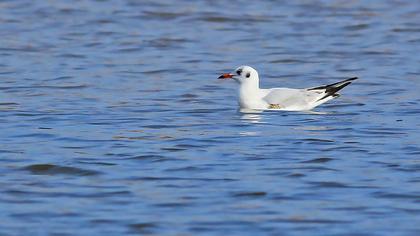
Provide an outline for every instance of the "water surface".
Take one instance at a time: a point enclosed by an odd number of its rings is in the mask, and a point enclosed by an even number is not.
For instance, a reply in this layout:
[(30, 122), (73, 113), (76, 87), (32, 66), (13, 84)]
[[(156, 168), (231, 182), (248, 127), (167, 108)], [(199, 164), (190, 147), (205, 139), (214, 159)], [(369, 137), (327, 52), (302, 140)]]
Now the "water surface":
[[(168, 1), (24, 1), (0, 1), (0, 226), (0, 235), (118, 235), (127, 234), (184, 235), (418, 235), (420, 231), (420, 134), (420, 80), (420, 5), (415, 1), (302, 1), (292, 2), (264, 1), (177, 1), (176, 5)], [(343, 96), (320, 107), (313, 112), (282, 112), (242, 113), (237, 110), (236, 83), (216, 80), (220, 73), (230, 71), (242, 64), (251, 65), (259, 71), (263, 87), (312, 87), (355, 76), (361, 78), (343, 91)]]

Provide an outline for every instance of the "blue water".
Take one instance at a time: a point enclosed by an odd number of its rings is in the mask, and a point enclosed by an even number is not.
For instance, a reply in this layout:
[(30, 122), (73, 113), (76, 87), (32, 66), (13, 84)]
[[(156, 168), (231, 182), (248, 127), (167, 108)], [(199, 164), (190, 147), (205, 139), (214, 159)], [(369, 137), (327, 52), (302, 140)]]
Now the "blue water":
[[(415, 1), (176, 1), (15, 1), (0, 0), (0, 235), (354, 235), (420, 235), (420, 208), (420, 4)], [(355, 76), (361, 78), (344, 89), (340, 98), (316, 108), (314, 112), (281, 112), (243, 113), (238, 111), (235, 82), (216, 80), (221, 73), (230, 71), (242, 64), (251, 65), (259, 71), (263, 87), (312, 87)]]

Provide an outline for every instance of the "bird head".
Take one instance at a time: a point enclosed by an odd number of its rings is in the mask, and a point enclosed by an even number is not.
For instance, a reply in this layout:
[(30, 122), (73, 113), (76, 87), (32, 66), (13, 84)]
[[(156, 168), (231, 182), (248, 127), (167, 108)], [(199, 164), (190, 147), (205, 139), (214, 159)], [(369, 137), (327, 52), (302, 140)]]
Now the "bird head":
[(254, 83), (258, 83), (259, 78), (258, 76), (258, 72), (253, 68), (249, 66), (243, 66), (239, 67), (232, 72), (230, 73), (225, 73), (218, 77), (218, 79), (232, 79), (239, 83), (240, 84)]

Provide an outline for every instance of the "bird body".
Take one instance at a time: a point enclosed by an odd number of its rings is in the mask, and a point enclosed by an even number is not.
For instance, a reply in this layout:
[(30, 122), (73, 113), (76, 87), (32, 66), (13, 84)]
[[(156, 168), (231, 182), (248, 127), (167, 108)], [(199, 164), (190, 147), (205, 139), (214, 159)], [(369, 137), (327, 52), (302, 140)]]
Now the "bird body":
[(276, 110), (301, 111), (310, 110), (326, 102), (339, 96), (338, 91), (350, 84), (354, 80), (358, 78), (356, 77), (352, 78), (328, 85), (303, 89), (279, 88), (263, 89), (259, 88), (259, 79), (258, 72), (250, 66), (241, 66), (236, 69), (234, 73), (227, 73), (220, 76), (219, 79), (233, 79), (239, 83), (239, 104), (241, 109), (268, 110)]

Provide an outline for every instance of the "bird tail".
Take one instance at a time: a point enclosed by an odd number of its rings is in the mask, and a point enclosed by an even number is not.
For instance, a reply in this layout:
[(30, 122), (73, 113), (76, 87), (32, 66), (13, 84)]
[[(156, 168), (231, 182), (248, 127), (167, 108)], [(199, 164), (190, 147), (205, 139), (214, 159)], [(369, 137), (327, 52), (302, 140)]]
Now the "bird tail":
[(337, 92), (343, 88), (350, 84), (355, 80), (359, 78), (357, 77), (353, 77), (339, 82), (327, 85), (311, 88), (307, 89), (308, 91), (317, 90), (324, 90), (325, 94), (324, 96), (317, 100), (319, 101), (331, 96), (334, 97), (338, 97), (339, 95)]

